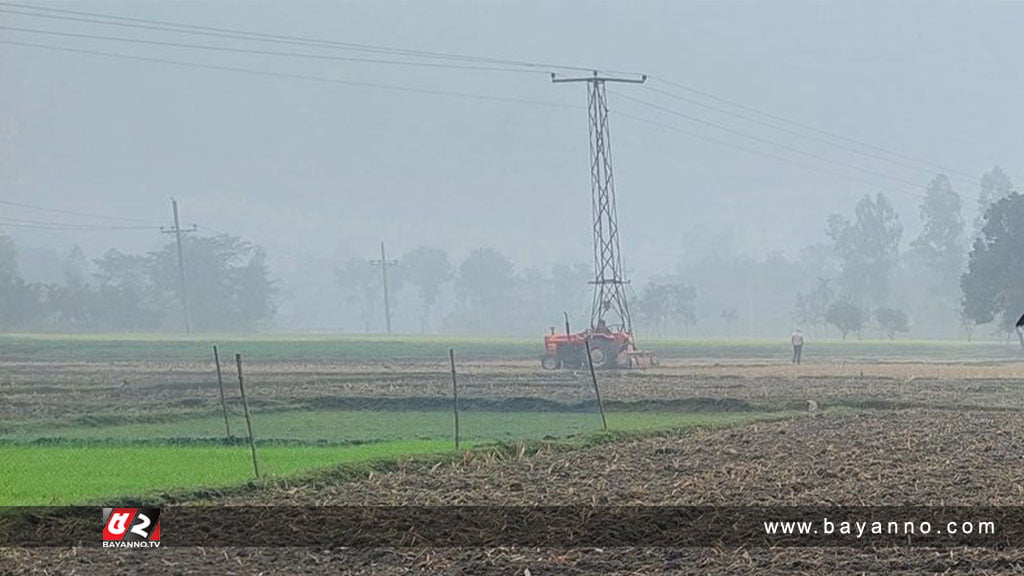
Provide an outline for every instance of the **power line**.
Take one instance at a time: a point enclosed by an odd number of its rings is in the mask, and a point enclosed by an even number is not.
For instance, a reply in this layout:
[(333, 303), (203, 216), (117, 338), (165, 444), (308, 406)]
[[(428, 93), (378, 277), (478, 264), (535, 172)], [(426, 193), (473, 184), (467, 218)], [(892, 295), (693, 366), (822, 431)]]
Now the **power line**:
[[(497, 64), (537, 69), (591, 70), (586, 67), (481, 57), (455, 53), (434, 52), (246, 31), (88, 12), (41, 7), (0, 1), (0, 11), (26, 16), (88, 22), (93, 24), (125, 26), (131, 28), (211, 36), (244, 40), (274, 42), (377, 53), (404, 57)], [(195, 63), (20, 42), (2, 42), (8, 44), (191, 67), (385, 89), (489, 100), (525, 103), (570, 108), (575, 106), (541, 101), (335, 79), (316, 76)], [(534, 71), (508, 68), (353, 58), (327, 55), (250, 49), (115, 37), (12, 27), (0, 27), (13, 31), (216, 51), (415, 66), (450, 67), (464, 69), (513, 72)], [(939, 168), (953, 174), (970, 175), (966, 173), (820, 129), (780, 116), (774, 115), (682, 84), (658, 77), (651, 77), (658, 81), (771, 119), (897, 157)], [(794, 135), (820, 142), (862, 155), (918, 170), (922, 168), (806, 134), (701, 102), (669, 91), (649, 88), (658, 93)], [(672, 110), (676, 115), (798, 154), (918, 188), (923, 186), (893, 176), (815, 154), (680, 113)], [(626, 98), (648, 106), (659, 107), (627, 96)]]
[(613, 111), (617, 117), (621, 117), (684, 134), (691, 137), (715, 143), (719, 145), (739, 150), (751, 154), (787, 163), (810, 170), (821, 173), (868, 185), (877, 191), (896, 192), (920, 198), (926, 198), (923, 194), (897, 189), (889, 188), (881, 184), (862, 178), (827, 169), (783, 156), (733, 143), (728, 141), (686, 130), (677, 126), (626, 113), (617, 109)]
[[(496, 64), (529, 68), (592, 71), (592, 67), (486, 57), (449, 52), (440, 52), (320, 39), (300, 36), (264, 33), (221, 27), (207, 26), (153, 19), (135, 18), (101, 13), (62, 9), (0, 1), (0, 11), (31, 17), (78, 21), (104, 25), (126, 26), (149, 30), (154, 29), (178, 33), (199, 34), (256, 41), (275, 42), (379, 53), (419, 58), (454, 60)], [(652, 75), (651, 79), (734, 107), (827, 136), (917, 163), (924, 164), (973, 179), (973, 174), (904, 154), (777, 115), (676, 82)], [(605, 70), (612, 73), (626, 74), (626, 72)]]
[(778, 141), (756, 135), (683, 113), (673, 109), (657, 105), (652, 102), (621, 93), (617, 93), (615, 97), (622, 97), (648, 108), (683, 118), (692, 122), (710, 127), (760, 142), (774, 147), (819, 161), (844, 167), (876, 177), (884, 178), (904, 184), (909, 187), (928, 190), (921, 183), (880, 172), (831, 158), (809, 152), (790, 146)]
[[(236, 29), (197, 25), (142, 18), (134, 18), (90, 12), (42, 7), (8, 2), (0, 2), (0, 10), (26, 16), (81, 21), (103, 25), (114, 25), (229, 38), (256, 41), (274, 42), (378, 53), (407, 57), (452, 60), (505, 65), (537, 69), (592, 70), (587, 67), (483, 57), (456, 53), (438, 52), (334, 41), (297, 36), (252, 32)], [(787, 118), (769, 113), (667, 79), (651, 76), (654, 80), (737, 108), (816, 133), (916, 163), (938, 168), (953, 175), (960, 175), (973, 181), (975, 177), (968, 173), (821, 129)], [(466, 67), (419, 62), (379, 61), (308, 54), (288, 53), (200, 45), (106, 37), (48, 31), (34, 31), (40, 33), (223, 51), (307, 58), (340, 59), (399, 65), (452, 67), (501, 71), (521, 71), (508, 68)], [(810, 139), (866, 156), (918, 170), (924, 169), (907, 163), (804, 134), (716, 107), (657, 88), (648, 88), (656, 92), (797, 136)], [(12, 10), (6, 7), (18, 8), (23, 11)], [(245, 71), (251, 73), (264, 73), (256, 71)]]
[[(780, 147), (784, 149), (822, 161), (854, 169), (874, 176), (893, 180), (918, 188), (919, 184), (882, 173), (808, 152), (773, 141), (755, 136), (648, 102), (625, 95), (628, 100), (669, 113), (677, 115), (692, 121), (720, 129), (764, 143)], [(75, 51), (107, 56), (146, 60), (150, 59), (141, 57), (83, 50)], [(208, 68), (225, 69), (224, 67), (155, 59), (159, 62)], [(228, 67), (231, 71), (279, 75), (278, 73)], [(467, 97), (499, 98), (506, 101), (506, 97), (491, 97), (461, 93), (443, 92), (444, 95), (455, 95)], [(284, 76), (329, 81), (334, 79), (302, 75), (287, 74)], [(383, 88), (404, 89), (419, 91), (421, 89), (373, 84), (373, 87)], [(190, 47), (209, 48), (205, 46), (187, 45), (171, 43), (153, 42), (157, 44)], [(553, 103), (515, 99), (513, 101), (552, 105)], [(358, 83), (350, 81), (336, 80), (336, 82), (348, 84), (367, 85), (367, 83)], [(67, 34), (58, 32), (54, 34), (96, 38), (89, 35)], [(48, 46), (37, 46), (45, 48), (58, 49), (64, 48)], [(16, 28), (0, 26), (0, 29), (9, 29), (22, 30)], [(116, 40), (134, 41), (131, 39), (111, 38)], [(258, 53), (269, 54), (264, 51), (254, 51)], [(216, 50), (220, 47), (208, 47)], [(293, 53), (280, 55), (298, 55)], [(439, 93), (430, 89), (430, 93)], [(316, 57), (316, 55), (302, 55)], [(25, 43), (14, 43), (20, 45)], [(44, 33), (48, 31), (38, 31)]]
[[(80, 226), (84, 224), (79, 224), (67, 222), (51, 221), (28, 219), (5, 216), (0, 216), (0, 220), (8, 220), (15, 223), (34, 224), (44, 225), (67, 226)], [(95, 226), (94, 224), (89, 226)]]
[(594, 67), (589, 67), (476, 56), (457, 53), (409, 49), (350, 42), (344, 42), (290, 35), (255, 32), (229, 28), (180, 23), (153, 19), (135, 18), (91, 12), (51, 8), (0, 1), (0, 6), (9, 6), (23, 11), (15, 11), (5, 7), (0, 10), (27, 16), (82, 21), (81, 17), (91, 18), (90, 23), (213, 36), (255, 41), (284, 43), (368, 52), (381, 53), (426, 59), (437, 59), (483, 63), (549, 70), (554, 69), (590, 72)]
[[(311, 256), (288, 251), (275, 247), (271, 247), (275, 259), (281, 259), (304, 264), (328, 265), (339, 266), (347, 264), (347, 261), (341, 259), (324, 257)], [(205, 225), (197, 225), (198, 229), (205, 230), (221, 235), (234, 236), (239, 236), (237, 235)]]
[(928, 165), (946, 172), (960, 175), (976, 180), (976, 176), (964, 171), (952, 168), (920, 158), (904, 154), (899, 152), (825, 130), (788, 118), (763, 111), (686, 85), (655, 76), (650, 76), (651, 79), (686, 91), (719, 102), (756, 114), (795, 126), (813, 132), (858, 145), (863, 147), (918, 163)]
[(135, 218), (96, 214), (48, 207), (17, 202), (12, 201), (0, 200), (0, 204), (23, 208), (33, 210), (91, 218), (120, 221), (150, 223), (154, 221)]
[(80, 224), (58, 223), (51, 223), (42, 221), (26, 220), (11, 218), (0, 216), (0, 227), (24, 228), (61, 231), (112, 231), (135, 230), (152, 230), (157, 228), (153, 226), (113, 226)]
[[(1, 43), (79, 54), (85, 54), (139, 61), (153, 62), (193, 68), (236, 72), (275, 77), (387, 89), (409, 92), (423, 92), (436, 95), (539, 105), (553, 107), (580, 109), (574, 105), (534, 100), (435, 90), (393, 85), (385, 85), (343, 80), (324, 77), (249, 69), (129, 55), (73, 48), (12, 41), (0, 40)], [(837, 175), (843, 178), (864, 182), (868, 181), (839, 173), (828, 171), (781, 156), (758, 151), (721, 140), (692, 133), (673, 127), (672, 129), (700, 138), (738, 149), (798, 165), (817, 171)], [(799, 153), (862, 171), (866, 170), (856, 166), (849, 165), (802, 151)], [(634, 100), (666, 111), (670, 109), (627, 96), (623, 96), (630, 100)], [(867, 170), (867, 173), (891, 179), (888, 175)], [(649, 120), (632, 117), (640, 121), (665, 126)], [(693, 120), (718, 127), (713, 123), (698, 119)], [(669, 112), (689, 118), (694, 118), (675, 111)], [(908, 183), (914, 188), (921, 187), (916, 183)], [(919, 193), (912, 195), (924, 198)], [(626, 116), (617, 110), (617, 114)], [(735, 131), (747, 137), (748, 135)], [(870, 185), (878, 186), (875, 182)]]
[(443, 68), (465, 70), (522, 73), (534, 74), (542, 71), (519, 68), (506, 68), (427, 62), (400, 61), (318, 54), (264, 50), (152, 40), (56, 31), (8, 26), (0, 26), (0, 30), (8, 30), (17, 32), (127, 43), (189, 49), (194, 49), (254, 55), (265, 55), (309, 59), (417, 67)]
[[(698, 100), (667, 91), (645, 85), (648, 90), (707, 109), (775, 130), (798, 137), (821, 143), (841, 149), (863, 156), (879, 160), (914, 170), (934, 174), (934, 168), (927, 165), (915, 164), (876, 153), (859, 149), (853, 146), (843, 144), (829, 138), (809, 135), (798, 131), (753, 117), (735, 112), (722, 107), (711, 105)], [(967, 179), (953, 172), (952, 176), (965, 180)], [(973, 184), (975, 179), (971, 177), (970, 182)]]
[(98, 231), (113, 231), (136, 230), (153, 230), (153, 227), (64, 227), (41, 225), (14, 223), (4, 221), (0, 221), (0, 228), (19, 228), (58, 231), (70, 232), (81, 231), (85, 232)]
[(248, 68), (207, 64), (160, 58), (147, 57), (84, 49), (7, 40), (0, 40), (0, 44), (7, 44), (47, 50), (155, 63), (167, 64), (190, 68), (242, 73), (261, 76), (286, 78), (325, 83), (416, 93), (490, 101), (527, 104), (559, 108), (579, 109), (579, 106), (554, 102), (499, 96), (450, 91), (390, 84), (385, 84), (339, 79), (310, 75), (267, 71)]
[[(903, 179), (848, 163), (815, 154), (768, 139), (759, 137), (674, 110), (622, 94), (619, 95), (624, 98), (667, 113), (682, 117), (688, 120), (715, 128), (770, 145), (821, 161), (851, 169), (873, 176), (889, 180), (918, 189), (928, 191), (929, 187), (916, 182)], [(964, 202), (968, 200), (977, 201), (978, 196), (974, 195), (967, 197), (963, 194), (954, 190), (954, 194)], [(728, 143), (729, 146), (750, 152), (753, 149), (748, 149)], [(922, 198), (927, 198), (924, 194), (907, 193)], [(792, 162), (786, 157), (771, 155), (777, 158)], [(694, 133), (687, 132), (690, 136), (703, 137)], [(821, 172), (819, 168), (811, 168)], [(726, 142), (715, 140), (720, 143)]]

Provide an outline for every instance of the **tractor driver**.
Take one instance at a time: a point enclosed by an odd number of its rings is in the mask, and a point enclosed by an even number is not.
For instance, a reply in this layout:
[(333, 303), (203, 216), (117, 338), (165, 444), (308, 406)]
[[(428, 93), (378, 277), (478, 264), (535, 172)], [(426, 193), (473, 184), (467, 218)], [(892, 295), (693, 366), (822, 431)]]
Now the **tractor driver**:
[(604, 319), (603, 318), (598, 320), (598, 322), (594, 330), (595, 333), (606, 334), (611, 334), (611, 330), (608, 327)]

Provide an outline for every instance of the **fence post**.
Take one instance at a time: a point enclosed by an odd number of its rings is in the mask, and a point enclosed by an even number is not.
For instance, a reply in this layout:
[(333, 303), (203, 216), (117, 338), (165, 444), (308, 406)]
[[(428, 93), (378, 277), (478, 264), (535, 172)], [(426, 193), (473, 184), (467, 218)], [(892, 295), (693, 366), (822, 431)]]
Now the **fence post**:
[(589, 339), (585, 339), (585, 343), (589, 367), (591, 375), (602, 421), (603, 428), (604, 432), (608, 430), (604, 408), (599, 389), (591, 353), (591, 349)]
[(248, 431), (249, 442), (251, 450), (254, 475), (258, 479), (259, 475), (256, 451), (250, 416), (247, 406), (247, 402), (244, 390), (243, 374), (242, 367), (242, 359), (241, 354), (236, 354), (236, 361), (241, 398), (243, 405), (243, 409)]
[(458, 407), (458, 396), (456, 372), (454, 357), (454, 349), (450, 348), (449, 352), (453, 389), (453, 401), (454, 423), (454, 427), (455, 449), (458, 450), (460, 446), (459, 414)]
[(223, 415), (226, 429), (226, 438), (230, 439), (231, 437), (230, 426), (226, 408), (226, 404), (224, 387), (221, 368), (217, 346), (213, 345), (213, 350), (216, 367), (219, 389)]

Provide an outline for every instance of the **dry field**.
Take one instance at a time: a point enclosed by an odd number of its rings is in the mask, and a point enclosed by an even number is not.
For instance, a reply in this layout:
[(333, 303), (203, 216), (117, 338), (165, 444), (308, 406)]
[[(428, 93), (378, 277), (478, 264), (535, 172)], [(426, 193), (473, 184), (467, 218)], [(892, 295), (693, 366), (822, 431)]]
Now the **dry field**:
[[(677, 360), (651, 370), (609, 372), (601, 374), (602, 395), (612, 404), (655, 407), (659, 404), (698, 399), (715, 399), (743, 403), (755, 408), (795, 408), (812, 399), (822, 406), (881, 407), (968, 407), (1009, 409), (1024, 405), (1024, 362), (844, 362), (810, 363), (795, 367), (787, 363), (742, 361), (700, 362)], [(215, 413), (219, 408), (219, 392), (212, 364), (151, 362), (61, 363), (0, 361), (0, 421), (7, 423), (30, 420), (73, 423), (108, 416), (129, 418), (135, 421), (164, 418), (169, 413)], [(370, 399), (393, 399), (389, 406), (410, 408), (441, 403), (451, 396), (451, 383), (447, 365), (442, 362), (251, 362), (246, 364), (248, 393), (257, 409), (275, 409), (362, 406)], [(469, 401), (524, 399), (571, 404), (590, 401), (593, 393), (587, 372), (545, 372), (534, 361), (494, 362), (473, 361), (459, 364), (461, 395)], [(235, 386), (234, 376), (225, 366), (225, 377), (228, 388)]]

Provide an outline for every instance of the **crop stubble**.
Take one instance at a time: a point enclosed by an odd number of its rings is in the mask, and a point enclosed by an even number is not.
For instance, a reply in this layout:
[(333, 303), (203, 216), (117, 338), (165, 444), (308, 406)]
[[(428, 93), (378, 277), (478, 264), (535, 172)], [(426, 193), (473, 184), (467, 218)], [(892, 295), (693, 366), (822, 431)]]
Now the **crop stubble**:
[[(809, 364), (796, 368), (783, 363), (704, 362), (675, 361), (657, 370), (602, 373), (602, 393), (609, 402), (646, 402), (649, 409), (657, 409), (656, 401), (706, 398), (731, 400), (766, 409), (790, 408), (812, 399), (823, 406), (838, 405), (881, 407), (970, 407), (1014, 409), (1024, 404), (1024, 364), (880, 363), (876, 362)], [(0, 418), (7, 422), (28, 420), (75, 423), (106, 416), (158, 420), (174, 414), (216, 414), (220, 407), (215, 375), (211, 365), (202, 363), (53, 363), (0, 361)], [(345, 398), (378, 398), (407, 399), (409, 409), (416, 408), (419, 400), (448, 398), (451, 384), (443, 362), (322, 363), (252, 362), (247, 367), (255, 410), (328, 407), (345, 408)], [(470, 362), (460, 365), (460, 394), (467, 399), (532, 398), (570, 404), (592, 400), (588, 376), (581, 372), (543, 372), (532, 362)], [(237, 394), (229, 394), (229, 404), (238, 405)]]

